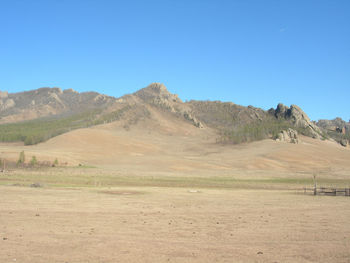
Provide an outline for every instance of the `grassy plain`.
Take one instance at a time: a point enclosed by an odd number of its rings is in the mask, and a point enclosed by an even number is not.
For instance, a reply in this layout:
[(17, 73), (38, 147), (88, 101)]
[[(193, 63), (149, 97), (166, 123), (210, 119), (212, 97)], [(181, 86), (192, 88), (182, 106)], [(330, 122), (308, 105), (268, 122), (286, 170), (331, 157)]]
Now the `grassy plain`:
[[(179, 187), (186, 188), (195, 187), (199, 188), (242, 189), (266, 189), (289, 190), (299, 190), (305, 187), (312, 187), (314, 183), (313, 178), (311, 174), (297, 175), (288, 174), (283, 177), (259, 177), (250, 175), (245, 177), (232, 175), (203, 176), (179, 175), (181, 176), (167, 175), (127, 175), (91, 166), (91, 167), (38, 168), (17, 169), (1, 174), (0, 179), (0, 185), (15, 186), (30, 186), (31, 184), (38, 183), (48, 187), (117, 187), (121, 186), (144, 187)], [(346, 187), (350, 186), (350, 178), (333, 178), (324, 176), (316, 179), (318, 185), (329, 187)]]
[[(35, 188), (24, 186), (28, 183), (38, 179), (34, 174), (22, 180), (20, 175), (15, 176), (15, 185), (4, 184), (0, 186), (1, 199), (0, 214), (0, 262), (175, 262), (350, 262), (350, 227), (348, 220), (350, 214), (349, 197), (312, 196), (293, 190), (277, 190), (275, 182), (240, 182), (236, 185), (218, 180), (217, 185), (213, 186), (214, 179), (203, 180), (199, 183), (193, 183), (181, 178), (171, 181), (154, 178), (139, 182), (134, 178), (130, 181), (121, 176), (114, 183), (121, 186), (95, 186), (74, 175), (76, 181), (66, 178), (60, 182), (43, 181), (43, 187)], [(293, 182), (284, 181), (281, 185), (292, 188), (296, 186)]]

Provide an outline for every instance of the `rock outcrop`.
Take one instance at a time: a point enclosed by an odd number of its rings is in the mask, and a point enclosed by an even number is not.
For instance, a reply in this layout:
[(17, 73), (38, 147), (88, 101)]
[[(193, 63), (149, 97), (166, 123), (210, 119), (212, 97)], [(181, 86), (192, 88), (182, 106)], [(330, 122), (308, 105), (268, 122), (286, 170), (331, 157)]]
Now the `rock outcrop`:
[(277, 106), (276, 111), (275, 109), (275, 114), (276, 118), (280, 119), (281, 118), (285, 118), (289, 117), (290, 113), (289, 114), (290, 108), (281, 103), (280, 102)]
[(0, 98), (0, 111), (2, 111), (12, 108), (16, 105), (13, 99), (9, 99), (1, 100)]
[(322, 135), (322, 132), (318, 126), (312, 122), (306, 114), (301, 108), (296, 105), (292, 105), (288, 107), (280, 103), (277, 107), (275, 111), (275, 117), (278, 118), (283, 118), (287, 120), (289, 120), (296, 126), (305, 129), (305, 132), (309, 134), (311, 137), (315, 138), (320, 139)]
[(342, 119), (338, 117), (332, 120), (320, 120), (317, 122), (317, 126), (330, 131), (334, 131), (339, 133), (344, 134), (348, 131), (350, 131), (350, 122), (346, 122)]
[(159, 108), (165, 109), (177, 115), (182, 117), (193, 124), (195, 126), (199, 128), (203, 128), (203, 124), (195, 117), (190, 107), (183, 103), (181, 99), (175, 94), (170, 93), (167, 89), (164, 84), (158, 83), (153, 83), (145, 88), (135, 93), (136, 96), (140, 98), (144, 101), (153, 105)]
[(193, 116), (192, 113), (185, 111), (183, 114), (184, 118), (189, 121), (193, 123), (193, 125), (197, 127), (198, 128), (203, 128), (203, 126), (201, 122), (196, 119), (197, 118)]
[(290, 129), (281, 131), (276, 140), (277, 141), (292, 143), (297, 144), (301, 141), (299, 139), (298, 132), (296, 130), (289, 128)]
[(349, 143), (350, 133), (350, 120), (349, 122), (345, 122), (345, 121), (338, 117), (332, 120), (320, 120), (317, 122), (317, 126), (321, 128), (326, 133), (328, 138), (329, 137), (340, 144), (341, 145), (345, 147), (348, 147), (350, 142)]
[(0, 91), (0, 111), (3, 111), (11, 108), (15, 106), (15, 103), (13, 99), (9, 99), (8, 96), (8, 92), (6, 91)]

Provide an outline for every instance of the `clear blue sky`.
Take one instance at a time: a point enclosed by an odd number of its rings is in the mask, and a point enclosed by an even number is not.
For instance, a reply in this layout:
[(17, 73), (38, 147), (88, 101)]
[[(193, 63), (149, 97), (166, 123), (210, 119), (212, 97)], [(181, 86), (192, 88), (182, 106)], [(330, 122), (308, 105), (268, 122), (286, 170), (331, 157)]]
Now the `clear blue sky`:
[(64, 89), (72, 88), (79, 91), (95, 91), (114, 96), (119, 96), (136, 91), (152, 82), (163, 82), (171, 92), (176, 93), (184, 100), (194, 99), (231, 101), (243, 105), (251, 105), (268, 109), (280, 102), (288, 105), (297, 103), (313, 119), (342, 117), (347, 122), (350, 118), (350, 1), (346, 0), (263, 0), (137, 0), (122, 1), (112, 0), (0, 0), (0, 90), (15, 92), (43, 87), (60, 87)]

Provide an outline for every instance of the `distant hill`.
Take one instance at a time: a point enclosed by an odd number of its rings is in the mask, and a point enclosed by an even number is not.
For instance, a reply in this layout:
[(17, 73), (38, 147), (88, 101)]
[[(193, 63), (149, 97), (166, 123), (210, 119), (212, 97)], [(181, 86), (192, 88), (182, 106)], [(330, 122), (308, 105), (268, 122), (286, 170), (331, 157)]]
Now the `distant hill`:
[(178, 121), (190, 124), (199, 129), (205, 129), (209, 128), (216, 131), (216, 141), (220, 143), (236, 143), (249, 142), (269, 138), (276, 139), (282, 130), (293, 129), (304, 135), (319, 139), (332, 138), (346, 146), (349, 140), (349, 124), (339, 119), (331, 121), (322, 120), (317, 123), (312, 122), (304, 112), (297, 105), (286, 106), (279, 104), (276, 109), (271, 109), (267, 111), (252, 106), (244, 107), (231, 102), (209, 101), (195, 101), (183, 102), (177, 95), (170, 93), (164, 85), (159, 83), (153, 83), (148, 86), (132, 94), (126, 95), (120, 98), (116, 98), (94, 92), (87, 92), (79, 93), (73, 90), (62, 90), (58, 88), (42, 88), (26, 92), (14, 93), (0, 92), (0, 141), (7, 142), (22, 141), (26, 144), (37, 144), (55, 136), (75, 129), (89, 127), (100, 124), (118, 121), (122, 123), (122, 127), (127, 130), (141, 120), (151, 123), (155, 122), (160, 115), (165, 116), (168, 121)]
[(40, 89), (29, 91), (9, 94), (6, 92), (0, 92), (0, 123), (5, 123), (22, 121), (45, 117), (48, 116), (63, 115), (61, 114), (70, 115), (80, 113), (95, 109), (103, 109), (111, 105), (115, 100), (115, 98), (94, 92), (89, 92), (79, 93), (71, 89), (62, 91), (60, 88), (40, 88)]

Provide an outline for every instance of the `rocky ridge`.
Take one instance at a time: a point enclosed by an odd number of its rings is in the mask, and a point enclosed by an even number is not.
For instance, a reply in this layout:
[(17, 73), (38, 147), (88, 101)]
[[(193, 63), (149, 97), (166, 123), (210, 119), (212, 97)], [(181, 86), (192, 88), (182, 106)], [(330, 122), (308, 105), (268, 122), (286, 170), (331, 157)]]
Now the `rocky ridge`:
[[(322, 120), (317, 123), (313, 122), (301, 108), (295, 105), (287, 106), (280, 103), (276, 108), (268, 111), (251, 106), (245, 107), (231, 102), (209, 101), (194, 101), (184, 102), (175, 94), (169, 92), (163, 83), (153, 83), (134, 93), (118, 98), (108, 96), (94, 92), (86, 92), (80, 93), (71, 89), (65, 90), (58, 88), (42, 88), (35, 90), (10, 94), (5, 91), (0, 92), (0, 124), (30, 120), (46, 117), (59, 119), (63, 116), (68, 116), (91, 111), (98, 110), (98, 116), (90, 115), (89, 120), (83, 120), (91, 125), (115, 121), (123, 121), (128, 129), (140, 120), (156, 119), (159, 113), (175, 117), (180, 121), (189, 123), (198, 128), (208, 128), (216, 130), (220, 134), (227, 134), (226, 138), (234, 138), (239, 143), (242, 137), (246, 142), (268, 138), (277, 138), (281, 141), (285, 141), (298, 144), (300, 134), (319, 139), (325, 139), (325, 131), (332, 129), (340, 134), (348, 133), (350, 124), (338, 119), (330, 121)], [(343, 145), (349, 145), (343, 135), (336, 140)], [(246, 136), (247, 130), (250, 135)], [(239, 134), (240, 138), (235, 135)]]

